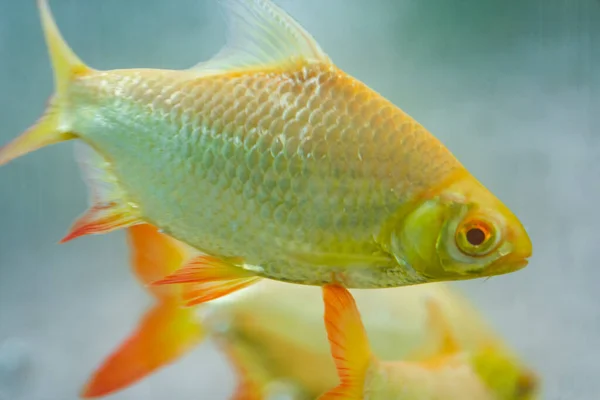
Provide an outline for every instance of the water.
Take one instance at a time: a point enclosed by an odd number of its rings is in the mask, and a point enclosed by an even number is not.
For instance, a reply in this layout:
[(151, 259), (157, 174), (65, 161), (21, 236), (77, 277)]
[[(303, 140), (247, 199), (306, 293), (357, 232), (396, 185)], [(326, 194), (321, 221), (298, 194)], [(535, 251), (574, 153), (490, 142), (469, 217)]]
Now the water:
[[(600, 2), (593, 0), (372, 0), (280, 0), (280, 4), (296, 17), (316, 38), (339, 66), (370, 85), (416, 118), (441, 139), (467, 167), (522, 218), (534, 241), (534, 256), (530, 265), (520, 272), (487, 280), (461, 283), (498, 330), (544, 378), (544, 400), (591, 400), (600, 398), (600, 300), (597, 258), (600, 218), (600, 12)], [(0, 168), (0, 400), (74, 400), (90, 372), (132, 330), (149, 299), (129, 272), (123, 232), (84, 238), (62, 246), (56, 244), (76, 216), (86, 208), (87, 194), (74, 162), (71, 143), (45, 149)], [(209, 57), (224, 43), (224, 24), (214, 0), (89, 0), (54, 0), (50, 2), (58, 24), (71, 46), (89, 65), (99, 68), (153, 67), (185, 68)], [(51, 72), (34, 2), (0, 0), (0, 143), (6, 143), (38, 118), (52, 89)], [(226, 398), (233, 390), (233, 377), (223, 356), (208, 342), (177, 363), (109, 399)]]

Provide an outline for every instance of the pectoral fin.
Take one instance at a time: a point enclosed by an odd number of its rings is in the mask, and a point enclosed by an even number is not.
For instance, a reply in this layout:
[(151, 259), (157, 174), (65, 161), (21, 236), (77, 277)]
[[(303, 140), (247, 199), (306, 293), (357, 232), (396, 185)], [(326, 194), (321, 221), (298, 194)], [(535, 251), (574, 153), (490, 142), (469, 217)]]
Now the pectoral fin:
[(360, 315), (353, 297), (349, 291), (341, 286), (335, 285), (328, 285), (323, 287), (323, 297), (325, 305), (325, 321), (328, 338), (340, 381), (340, 385), (320, 396), (319, 400), (346, 399), (362, 399), (364, 382), (365, 377), (372, 360), (372, 356), (366, 332), (362, 323)]
[(152, 284), (156, 285), (177, 284), (187, 284), (183, 289), (183, 299), (188, 307), (190, 306), (210, 301), (242, 289), (255, 283), (261, 279), (252, 272), (244, 269), (233, 262), (206, 255), (202, 255), (193, 259), (186, 265), (182, 268), (174, 273)]

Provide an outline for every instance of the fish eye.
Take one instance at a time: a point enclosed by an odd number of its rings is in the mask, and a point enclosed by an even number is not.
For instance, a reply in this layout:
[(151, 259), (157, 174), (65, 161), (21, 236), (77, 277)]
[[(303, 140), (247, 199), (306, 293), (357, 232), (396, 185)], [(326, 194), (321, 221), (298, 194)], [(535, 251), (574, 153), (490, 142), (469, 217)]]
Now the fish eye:
[(490, 253), (496, 246), (499, 240), (497, 230), (493, 223), (489, 222), (482, 218), (467, 218), (457, 227), (455, 239), (457, 246), (462, 253), (471, 256), (484, 256)]
[(484, 243), (486, 239), (486, 232), (480, 228), (478, 227), (474, 227), (469, 229), (466, 233), (466, 238), (469, 243), (474, 246), (478, 246)]

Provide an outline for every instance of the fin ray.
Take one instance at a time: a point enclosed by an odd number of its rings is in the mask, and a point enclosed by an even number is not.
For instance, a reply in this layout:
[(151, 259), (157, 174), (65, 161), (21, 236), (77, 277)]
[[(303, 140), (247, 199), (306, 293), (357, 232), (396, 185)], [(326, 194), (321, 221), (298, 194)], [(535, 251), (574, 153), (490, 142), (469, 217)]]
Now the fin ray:
[(107, 233), (117, 229), (131, 226), (142, 222), (138, 211), (132, 204), (125, 201), (126, 196), (119, 186), (118, 180), (111, 171), (111, 165), (89, 146), (82, 143), (76, 143), (76, 157), (83, 173), (84, 179), (89, 189), (91, 207), (74, 223), (69, 232), (61, 241), (61, 244), (84, 235)]
[(191, 306), (222, 297), (251, 285), (262, 279), (251, 272), (222, 259), (206, 255), (201, 255), (193, 259), (182, 268), (170, 275), (160, 280), (154, 282), (153, 285), (188, 284), (183, 289), (183, 298), (187, 306)]
[[(181, 307), (181, 288), (174, 286), (146, 286), (157, 301), (140, 321), (135, 331), (106, 359), (89, 380), (81, 395), (88, 398), (103, 396), (117, 391), (133, 384), (155, 371), (183, 356), (203, 339), (203, 331), (200, 320), (196, 318), (194, 309)], [(126, 229), (130, 251), (131, 266), (138, 280), (145, 285), (176, 270), (191, 253), (191, 249), (174, 239), (159, 232), (157, 228), (149, 224), (139, 224)]]
[(289, 66), (296, 65), (300, 62), (309, 63), (325, 63), (330, 65), (331, 61), (312, 36), (297, 22), (289, 15), (270, 0), (221, 0), (225, 10), (228, 22), (228, 36), (226, 46), (210, 60), (198, 64), (191, 69), (203, 75), (231, 71), (278, 66), (282, 68)]
[(362, 399), (364, 380), (368, 369), (373, 358), (368, 341), (367, 335), (354, 299), (350, 292), (342, 286), (336, 285), (325, 285), (323, 289), (323, 297), (325, 305), (325, 323), (330, 346), (340, 381), (340, 385), (322, 395), (318, 399)]
[(108, 395), (131, 385), (179, 358), (200, 342), (203, 338), (203, 331), (201, 325), (196, 320), (193, 309), (181, 308), (179, 303), (175, 301), (157, 303), (143, 318), (136, 329), (103, 363), (94, 373), (82, 391), (81, 396), (85, 398), (93, 398)]

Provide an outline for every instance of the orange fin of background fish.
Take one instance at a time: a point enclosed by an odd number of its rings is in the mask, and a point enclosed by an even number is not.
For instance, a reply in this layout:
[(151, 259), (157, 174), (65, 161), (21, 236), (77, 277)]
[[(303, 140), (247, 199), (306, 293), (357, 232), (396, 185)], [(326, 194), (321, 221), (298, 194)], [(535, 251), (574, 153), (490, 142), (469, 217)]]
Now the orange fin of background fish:
[(183, 298), (187, 306), (195, 305), (219, 298), (254, 284), (262, 278), (255, 275), (254, 273), (227, 261), (214, 257), (206, 255), (202, 255), (193, 259), (181, 269), (159, 281), (154, 282), (153, 285), (181, 284), (187, 284), (182, 288), (183, 294)]
[(182, 308), (177, 301), (158, 303), (148, 312), (140, 322), (135, 332), (118, 347), (104, 362), (87, 383), (81, 394), (82, 398), (92, 398), (104, 396), (125, 388), (135, 383), (160, 368), (171, 363), (195, 347), (203, 338), (203, 331), (194, 314), (194, 309), (188, 308)]
[(320, 396), (319, 400), (342, 399), (363, 399), (363, 392), (364, 380), (368, 369), (371, 364), (372, 358), (367, 336), (360, 315), (353, 297), (348, 290), (338, 285), (325, 285), (323, 289), (323, 297), (325, 305), (325, 324), (332, 355), (334, 359), (341, 384)]
[(178, 298), (181, 294), (181, 288), (174, 285), (149, 285), (152, 283), (174, 272), (183, 265), (185, 261), (193, 254), (192, 249), (187, 247), (182, 243), (160, 232), (155, 226), (148, 224), (139, 224), (128, 228), (127, 233), (128, 241), (131, 251), (130, 255), (132, 268), (138, 280), (148, 288), (156, 298)]
[(433, 356), (428, 342), (421, 348), (414, 351), (407, 358), (413, 359), (423, 367), (433, 369), (444, 366), (449, 357), (461, 351), (461, 347), (456, 337), (452, 326), (445, 315), (443, 310), (438, 301), (431, 298), (426, 301), (428, 331), (436, 344)]
[[(232, 330), (220, 330), (212, 338), (215, 343), (228, 360), (233, 371), (237, 382), (237, 386), (230, 400), (261, 400), (269, 397), (268, 388), (277, 381), (277, 371), (274, 371), (269, 360), (264, 357), (260, 348), (256, 347), (252, 342), (245, 339), (236, 328)], [(295, 398), (292, 395), (288, 398)]]
[(85, 235), (106, 233), (143, 222), (139, 216), (139, 212), (133, 204), (126, 201), (126, 194), (119, 186), (118, 180), (112, 172), (110, 163), (88, 146), (82, 143), (76, 143), (76, 157), (83, 172), (84, 178), (89, 189), (91, 207), (74, 223), (69, 232), (60, 242), (63, 243)]
[(263, 385), (266, 385), (268, 381), (263, 377), (259, 378), (262, 367), (259, 363), (260, 357), (250, 355), (248, 349), (238, 344), (234, 345), (225, 342), (220, 348), (228, 358), (233, 369), (238, 382), (237, 387), (229, 400), (262, 400), (264, 397), (263, 388), (259, 382), (264, 382)]
[(241, 71), (251, 69), (262, 69), (271, 68), (284, 69), (297, 67), (299, 63), (314, 63), (331, 64), (331, 61), (312, 36), (289, 15), (269, 0), (222, 0), (228, 21), (228, 41), (226, 45), (219, 53), (209, 60), (195, 65), (192, 70), (202, 76), (227, 72)]
[(0, 149), (0, 165), (5, 164), (18, 157), (49, 145), (76, 138), (75, 134), (71, 130), (68, 122), (64, 115), (61, 99), (73, 78), (91, 71), (75, 54), (66, 43), (60, 33), (45, 0), (39, 0), (38, 4), (42, 25), (54, 72), (55, 94), (50, 100), (44, 115), (37, 123), (11, 142)]
[(261, 392), (257, 390), (254, 386), (249, 386), (245, 384), (238, 384), (235, 391), (231, 397), (231, 400), (261, 400), (264, 398), (261, 394)]

